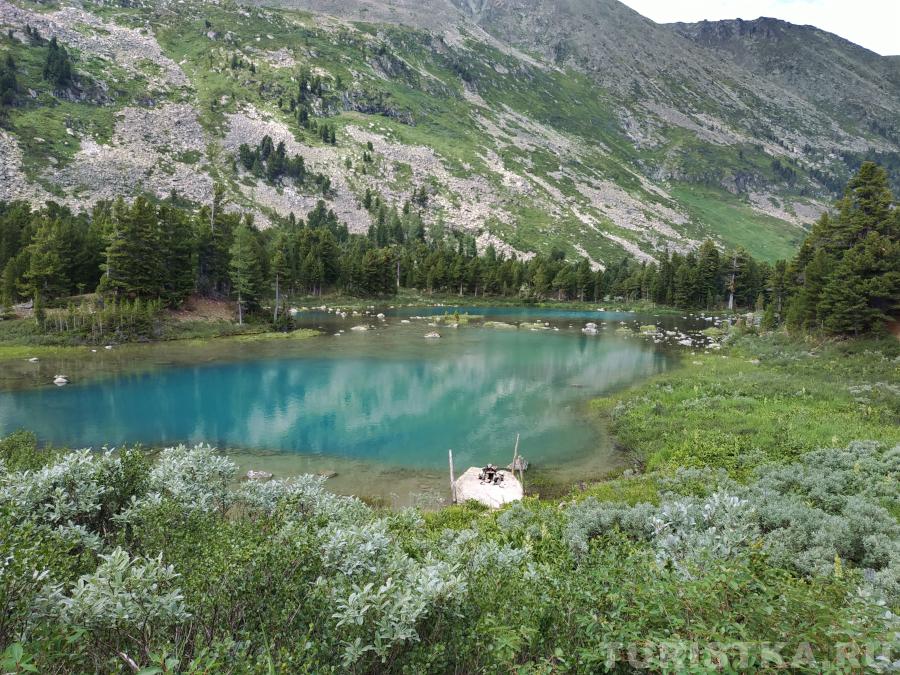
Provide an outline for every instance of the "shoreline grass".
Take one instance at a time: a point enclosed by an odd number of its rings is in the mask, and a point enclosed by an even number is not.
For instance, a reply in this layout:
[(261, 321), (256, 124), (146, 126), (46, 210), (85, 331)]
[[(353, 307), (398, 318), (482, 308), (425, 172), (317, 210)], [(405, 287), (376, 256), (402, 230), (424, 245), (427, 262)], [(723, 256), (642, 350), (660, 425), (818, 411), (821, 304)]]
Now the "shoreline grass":
[[(320, 330), (301, 328), (288, 332), (271, 330), (263, 324), (246, 324), (242, 326), (228, 322), (198, 320), (167, 325), (162, 336), (152, 340), (134, 340), (120, 343), (112, 340), (108, 344), (137, 349), (146, 346), (177, 342), (182, 345), (194, 344), (198, 345), (215, 341), (242, 341), (249, 342), (284, 339), (304, 339), (319, 335)], [(3, 330), (8, 328), (2, 322), (0, 326), (0, 362), (36, 357), (47, 358), (74, 356), (87, 350), (102, 348), (102, 344), (81, 342), (43, 341), (48, 340), (59, 340), (59, 336), (47, 336), (32, 332)], [(15, 323), (31, 322), (26, 319), (19, 319)]]
[(671, 370), (627, 390), (591, 402), (596, 415), (607, 422), (615, 440), (645, 464), (646, 471), (672, 472), (678, 468), (707, 466), (725, 470), (735, 478), (745, 479), (757, 465), (792, 461), (814, 449), (843, 447), (855, 440), (875, 440), (889, 445), (900, 443), (900, 389), (896, 386), (900, 343), (893, 339), (800, 341), (780, 334), (737, 338), (722, 354), (688, 354)]
[(441, 306), (450, 309), (454, 307), (521, 307), (541, 309), (565, 309), (575, 311), (595, 311), (599, 308), (609, 311), (614, 311), (668, 315), (682, 315), (689, 311), (698, 311), (661, 306), (645, 301), (626, 302), (620, 301), (596, 301), (556, 300), (548, 298), (539, 301), (516, 297), (490, 296), (473, 296), (453, 294), (429, 294), (402, 288), (397, 295), (378, 298), (362, 298), (340, 294), (327, 294), (319, 296), (299, 296), (289, 299), (292, 305), (298, 307), (319, 307), (323, 305), (351, 309), (381, 308), (389, 306), (400, 307), (430, 307)]

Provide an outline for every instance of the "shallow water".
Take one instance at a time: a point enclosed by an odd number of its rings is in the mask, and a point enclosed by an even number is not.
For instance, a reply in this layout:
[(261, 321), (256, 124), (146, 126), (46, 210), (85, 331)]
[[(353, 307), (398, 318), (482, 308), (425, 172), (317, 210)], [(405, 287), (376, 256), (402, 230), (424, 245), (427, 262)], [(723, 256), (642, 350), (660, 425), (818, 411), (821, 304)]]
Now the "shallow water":
[[(34, 430), (42, 441), (72, 447), (96, 447), (138, 442), (155, 446), (183, 442), (207, 442), (233, 451), (242, 467), (274, 468), (281, 473), (328, 469), (338, 471), (342, 491), (388, 495), (396, 490), (426, 492), (440, 484), (451, 447), (458, 467), (509, 462), (516, 434), (521, 434), (520, 452), (537, 466), (569, 469), (572, 476), (613, 467), (619, 460), (601, 429), (589, 421), (585, 408), (589, 398), (641, 380), (666, 368), (670, 358), (658, 345), (616, 333), (624, 320), (631, 326), (650, 321), (672, 326), (676, 320), (620, 314), (513, 308), (459, 308), (460, 313), (480, 314), (497, 321), (546, 320), (553, 328), (546, 330), (488, 328), (474, 323), (457, 328), (428, 326), (429, 319), (409, 318), (455, 311), (452, 307), (386, 311), (386, 321), (370, 316), (339, 318), (325, 312), (301, 314), (304, 324), (323, 330), (323, 335), (303, 340), (285, 339), (250, 342), (218, 341), (204, 345), (171, 343), (103, 350), (44, 362), (0, 365), (6, 371), (0, 382), (0, 435), (21, 427)], [(55, 372), (66, 372), (73, 384), (61, 388), (48, 384)], [(588, 319), (601, 324), (601, 335), (586, 336), (580, 330)], [(425, 333), (436, 329), (443, 335), (440, 340), (424, 340)], [(368, 323), (375, 329), (360, 333), (349, 328)]]

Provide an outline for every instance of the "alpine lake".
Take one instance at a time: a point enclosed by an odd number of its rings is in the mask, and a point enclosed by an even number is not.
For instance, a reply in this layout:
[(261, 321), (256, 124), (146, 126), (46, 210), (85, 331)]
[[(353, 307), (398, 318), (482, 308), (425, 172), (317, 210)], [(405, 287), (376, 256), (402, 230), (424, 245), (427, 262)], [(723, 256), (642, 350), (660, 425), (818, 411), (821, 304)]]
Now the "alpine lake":
[[(622, 467), (627, 461), (590, 408), (590, 400), (660, 373), (695, 349), (707, 349), (710, 342), (700, 331), (713, 326), (714, 317), (658, 315), (520, 307), (437, 307), (372, 308), (356, 313), (318, 309), (297, 312), (297, 325), (319, 331), (317, 336), (253, 340), (223, 339), (77, 348), (58, 357), (0, 362), (0, 436), (24, 428), (35, 432), (41, 442), (55, 446), (104, 448), (136, 443), (155, 448), (181, 443), (209, 443), (234, 458), (243, 476), (249, 468), (284, 477), (305, 473), (325, 473), (330, 489), (397, 507), (414, 504), (428, 508), (446, 503), (449, 493), (448, 448), (453, 450), (457, 475), (471, 465), (509, 464), (519, 434), (519, 452), (532, 464), (524, 479), (567, 487)], [(71, 383), (62, 387), (52, 384), (56, 374), (65, 374)]]

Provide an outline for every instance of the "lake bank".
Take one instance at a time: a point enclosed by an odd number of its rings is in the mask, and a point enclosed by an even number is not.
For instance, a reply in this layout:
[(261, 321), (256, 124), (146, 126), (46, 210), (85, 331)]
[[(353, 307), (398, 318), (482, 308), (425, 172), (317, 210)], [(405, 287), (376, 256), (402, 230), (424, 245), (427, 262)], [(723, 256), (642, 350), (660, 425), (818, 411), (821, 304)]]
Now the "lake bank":
[(873, 440), (889, 446), (900, 443), (900, 388), (897, 383), (900, 342), (893, 338), (844, 340), (807, 338), (801, 341), (779, 332), (760, 336), (737, 336), (721, 354), (695, 353), (683, 359), (670, 370), (615, 395), (593, 400), (592, 408), (609, 427), (612, 435), (645, 464), (648, 471), (672, 472), (678, 468), (706, 466), (725, 469), (733, 476), (746, 479), (759, 464), (793, 461), (814, 448), (843, 447), (855, 440)]
[[(181, 309), (163, 311), (157, 336), (118, 341), (112, 337), (105, 343), (88, 343), (82, 336), (56, 333), (41, 333), (30, 317), (0, 320), (0, 362), (21, 358), (63, 356), (80, 347), (94, 348), (108, 344), (141, 344), (187, 340), (212, 340), (230, 338), (264, 339), (263, 335), (280, 335), (266, 319), (270, 318), (267, 313), (254, 317), (250, 323), (240, 324), (235, 320), (234, 302), (216, 301), (198, 297), (189, 299)], [(300, 296), (291, 299), (287, 306), (304, 309), (326, 307), (332, 310), (363, 313), (374, 308), (382, 309), (443, 308), (450, 311), (459, 306), (507, 308), (525, 307), (534, 310), (595, 311), (599, 308), (613, 311), (671, 316), (685, 315), (686, 310), (660, 306), (644, 301), (628, 303), (618, 301), (604, 302), (561, 301), (550, 299), (524, 302), (520, 297), (460, 296), (452, 294), (425, 294), (401, 288), (396, 296), (380, 298), (363, 298), (333, 293), (315, 296)], [(63, 311), (58, 308), (50, 312)]]
[[(587, 405), (593, 395), (612, 392), (667, 368), (674, 351), (639, 333), (640, 326), (654, 320), (679, 336), (678, 324), (698, 335), (707, 321), (567, 309), (461, 307), (458, 327), (453, 308), (386, 308), (382, 311), (335, 312), (312, 310), (298, 314), (297, 321), (318, 337), (240, 338), (115, 346), (111, 349), (82, 348), (77, 354), (13, 362), (0, 377), (0, 430), (7, 432), (22, 426), (36, 430), (42, 441), (72, 447), (140, 443), (156, 447), (176, 443), (210, 443), (241, 458), (241, 468), (269, 471), (281, 477), (319, 471), (335, 472), (334, 491), (367, 496), (381, 503), (411, 503), (447, 492), (444, 478), (447, 448), (453, 448), (460, 466), (509, 463), (516, 434), (522, 433), (522, 452), (533, 464), (534, 491), (560, 493), (579, 480), (598, 478), (625, 465)], [(55, 373), (65, 373), (73, 384), (59, 389), (49, 384)], [(429, 331), (443, 334), (440, 340), (423, 339)]]

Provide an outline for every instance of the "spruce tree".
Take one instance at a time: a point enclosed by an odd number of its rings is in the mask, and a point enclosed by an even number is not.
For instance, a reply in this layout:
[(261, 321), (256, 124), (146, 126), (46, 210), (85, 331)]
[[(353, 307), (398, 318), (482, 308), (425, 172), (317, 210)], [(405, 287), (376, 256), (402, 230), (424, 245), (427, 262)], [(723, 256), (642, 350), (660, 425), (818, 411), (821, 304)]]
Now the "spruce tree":
[(171, 206), (162, 206), (159, 211), (160, 235), (160, 271), (162, 296), (166, 303), (172, 306), (180, 305), (189, 294), (194, 290), (196, 277), (196, 242), (194, 236), (196, 229), (189, 214)]
[(273, 313), (273, 322), (277, 323), (280, 309), (282, 289), (284, 285), (289, 285), (291, 276), (289, 259), (290, 255), (287, 233), (281, 228), (275, 235), (273, 245), (273, 250), (271, 262), (271, 270), (274, 282), (275, 299)]
[(900, 257), (897, 252), (900, 233), (900, 214), (890, 191), (886, 171), (873, 163), (867, 161), (848, 184), (844, 197), (837, 204), (837, 214), (824, 214), (815, 225), (791, 266), (791, 272), (799, 286), (790, 304), (789, 324), (801, 328), (822, 327), (833, 333), (855, 334), (880, 330), (886, 321), (897, 315), (900, 287)]
[(824, 318), (824, 327), (832, 333), (855, 334), (877, 331), (900, 310), (900, 242), (896, 237), (892, 239), (870, 230), (867, 235), (846, 253), (822, 291), (817, 313)]
[(722, 264), (719, 251), (712, 240), (708, 239), (703, 242), (698, 252), (697, 288), (696, 289), (697, 297), (705, 304), (707, 309), (716, 301), (722, 291), (721, 274)]
[(43, 70), (43, 78), (55, 86), (60, 88), (68, 86), (72, 82), (73, 76), (71, 61), (67, 51), (63, 46), (59, 45), (55, 37), (52, 37), (48, 47), (48, 51)]
[(67, 276), (66, 270), (61, 221), (53, 219), (44, 219), (38, 228), (31, 243), (28, 247), (28, 264), (26, 278), (35, 301), (53, 299), (67, 294), (71, 286), (71, 279)]
[(243, 222), (235, 229), (233, 242), (230, 248), (230, 271), (232, 291), (237, 299), (238, 307), (239, 323), (243, 324), (245, 309), (252, 311), (258, 308), (263, 287), (262, 278), (262, 269), (259, 245), (254, 232), (248, 222)]
[(156, 208), (144, 196), (139, 196), (129, 208), (120, 198), (113, 209), (111, 227), (106, 254), (104, 289), (118, 295), (133, 297), (158, 298), (163, 294), (163, 279), (164, 271), (162, 263), (161, 235)]
[(0, 63), (0, 119), (2, 119), (3, 111), (4, 107), (11, 106), (15, 101), (18, 90), (18, 81), (16, 73), (16, 64), (11, 53), (7, 53)]

